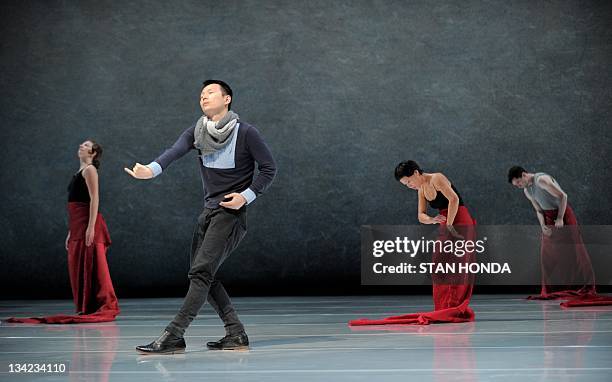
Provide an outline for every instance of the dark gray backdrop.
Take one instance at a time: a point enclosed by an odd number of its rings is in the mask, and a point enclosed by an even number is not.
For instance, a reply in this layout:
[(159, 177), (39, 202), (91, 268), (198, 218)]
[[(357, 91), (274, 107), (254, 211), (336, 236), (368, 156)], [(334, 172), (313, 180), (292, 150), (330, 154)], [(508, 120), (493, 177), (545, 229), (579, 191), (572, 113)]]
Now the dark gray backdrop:
[(249, 208), (249, 235), (220, 271), (220, 277), (235, 291), (254, 293), (312, 293), (324, 291), (359, 294), (359, 227), (364, 224), (416, 224), (416, 193), (401, 187), (393, 178), (393, 168), (400, 160), (415, 159), (428, 171), (443, 171), (457, 187), (480, 224), (536, 224), (535, 215), (521, 193), (506, 184), (506, 170), (515, 163), (554, 174), (568, 194), (582, 224), (611, 224), (610, 170), (612, 83), (612, 3), (593, 1), (322, 1), (133, 1), (22, 1), (2, 2), (0, 29), (1, 49), (0, 211), (2, 296), (69, 297), (64, 242), (66, 231), (66, 186), (79, 165), (76, 154), (78, 143), (91, 136), (105, 147), (101, 170), (101, 209), (108, 222), (113, 241), (108, 259), (119, 296), (184, 294), (191, 230), (202, 205), (202, 194), (195, 152), (172, 165), (161, 177), (151, 181), (136, 181), (123, 172), (123, 167), (152, 160), (201, 114), (197, 100), (203, 79), (222, 78), (234, 87), (234, 110), (261, 130), (278, 161), (278, 176), (269, 191)]

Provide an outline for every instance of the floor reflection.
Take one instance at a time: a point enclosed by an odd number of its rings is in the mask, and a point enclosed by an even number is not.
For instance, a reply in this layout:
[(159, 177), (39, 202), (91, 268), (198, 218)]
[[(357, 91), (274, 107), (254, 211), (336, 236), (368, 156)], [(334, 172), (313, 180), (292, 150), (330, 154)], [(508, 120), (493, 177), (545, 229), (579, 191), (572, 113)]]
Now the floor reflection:
[[(63, 334), (71, 334), (74, 339), (72, 346), (72, 355), (69, 367), (69, 381), (91, 381), (102, 382), (109, 381), (110, 372), (112, 368), (116, 355), (120, 334), (120, 327), (114, 322), (101, 324), (84, 324), (60, 326), (50, 326), (46, 327), (46, 331), (53, 332), (60, 332)], [(95, 374), (90, 372), (95, 370)]]
[(433, 380), (438, 381), (448, 381), (451, 376), (456, 380), (459, 376), (462, 381), (478, 381), (478, 376), (476, 369), (476, 354), (472, 346), (472, 336), (475, 330), (476, 322), (468, 322), (470, 323), (427, 325), (393, 325), (363, 326), (354, 326), (350, 327), (352, 331), (379, 331), (405, 333), (411, 333), (415, 335), (432, 337), (432, 358)]

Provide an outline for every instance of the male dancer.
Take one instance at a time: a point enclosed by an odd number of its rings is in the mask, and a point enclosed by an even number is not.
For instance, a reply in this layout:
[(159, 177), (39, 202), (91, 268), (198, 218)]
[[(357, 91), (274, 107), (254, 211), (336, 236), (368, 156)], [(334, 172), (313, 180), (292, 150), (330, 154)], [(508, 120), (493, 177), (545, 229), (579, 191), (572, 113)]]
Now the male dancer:
[[(269, 149), (256, 128), (240, 120), (238, 115), (230, 110), (233, 94), (229, 85), (219, 80), (208, 80), (203, 83), (199, 104), (205, 114), (191, 127), (184, 131), (173, 145), (147, 166), (138, 163), (131, 169), (124, 170), (137, 179), (149, 179), (159, 175), (173, 162), (194, 149), (199, 150), (198, 162), (204, 189), (204, 209), (197, 222), (193, 237), (190, 269), (188, 274), (190, 285), (182, 306), (172, 322), (168, 325), (159, 338), (147, 345), (137, 346), (136, 350), (145, 354), (170, 354), (184, 352), (186, 345), (183, 337), (185, 331), (207, 299), (225, 324), (226, 336), (215, 342), (207, 342), (207, 348), (214, 350), (246, 350), (249, 345), (248, 338), (226, 291), (215, 275), (221, 264), (237, 246), (246, 233), (246, 206), (269, 187), (276, 173), (276, 165)], [(255, 161), (258, 165), (259, 173), (254, 180)]]
[[(542, 288), (539, 296), (531, 296), (530, 299), (584, 298), (587, 296), (592, 297), (595, 293), (595, 281), (591, 261), (578, 229), (578, 224), (572, 208), (568, 203), (567, 195), (553, 177), (543, 172), (531, 173), (519, 166), (513, 166), (508, 173), (508, 181), (517, 188), (523, 189), (524, 194), (531, 203), (536, 212), (542, 231), (541, 255), (542, 275)], [(552, 278), (553, 272), (558, 273), (561, 279), (557, 278), (555, 284), (564, 285), (572, 284), (577, 286), (565, 290), (551, 291), (553, 282)]]

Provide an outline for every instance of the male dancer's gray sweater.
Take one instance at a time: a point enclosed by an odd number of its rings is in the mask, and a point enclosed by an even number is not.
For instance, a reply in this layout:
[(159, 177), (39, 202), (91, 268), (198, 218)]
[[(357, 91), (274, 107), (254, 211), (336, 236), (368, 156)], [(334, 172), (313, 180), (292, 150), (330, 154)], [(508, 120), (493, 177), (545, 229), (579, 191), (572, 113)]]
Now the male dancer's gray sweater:
[[(204, 192), (204, 207), (216, 209), (226, 194), (233, 193), (239, 193), (246, 199), (248, 204), (267, 189), (272, 182), (276, 172), (276, 165), (270, 151), (259, 132), (255, 127), (240, 120), (232, 132), (231, 141), (219, 151), (213, 154), (204, 156), (197, 155)], [(148, 165), (153, 170), (154, 176), (158, 175), (174, 161), (183, 156), (191, 150), (195, 150), (194, 143), (195, 124), (183, 132), (176, 142), (156, 159)], [(257, 161), (259, 174), (253, 181), (255, 165)]]

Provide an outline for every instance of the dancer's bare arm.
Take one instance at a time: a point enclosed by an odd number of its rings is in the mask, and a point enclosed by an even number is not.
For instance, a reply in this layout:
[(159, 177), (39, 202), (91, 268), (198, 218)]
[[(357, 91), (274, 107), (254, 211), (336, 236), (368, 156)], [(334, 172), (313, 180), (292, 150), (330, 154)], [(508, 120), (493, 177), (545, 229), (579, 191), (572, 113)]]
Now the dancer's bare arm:
[(90, 246), (93, 242), (95, 231), (95, 227), (99, 204), (99, 195), (98, 172), (94, 165), (90, 165), (84, 169), (82, 173), (87, 185), (90, 198), (90, 207), (89, 220), (85, 236), (86, 242), (86, 246)]
[(427, 202), (423, 192), (420, 188), (418, 191), (418, 221), (423, 224), (438, 224), (445, 221), (446, 218), (442, 215), (438, 215), (434, 217), (429, 216), (427, 213)]
[(550, 236), (551, 232), (550, 228), (546, 226), (543, 211), (541, 207), (533, 198), (527, 189), (526, 188), (522, 190), (529, 201), (530, 201), (533, 207), (536, 212), (538, 220), (540, 224), (542, 230), (545, 235)]
[(543, 175), (537, 179), (538, 185), (554, 197), (559, 199), (559, 206), (556, 220), (555, 221), (555, 226), (559, 228), (563, 226), (563, 220), (564, 216), (567, 206), (567, 195), (551, 177), (547, 175)]
[(458, 210), (459, 204), (459, 198), (455, 191), (452, 189), (450, 181), (441, 173), (437, 173), (432, 176), (432, 183), (435, 189), (441, 192), (448, 200), (448, 215), (446, 219), (446, 226), (452, 226)]

